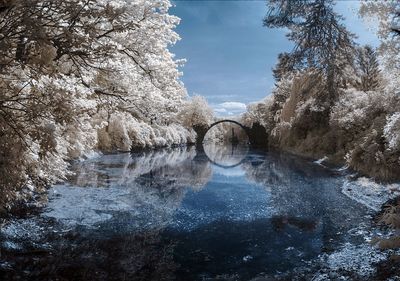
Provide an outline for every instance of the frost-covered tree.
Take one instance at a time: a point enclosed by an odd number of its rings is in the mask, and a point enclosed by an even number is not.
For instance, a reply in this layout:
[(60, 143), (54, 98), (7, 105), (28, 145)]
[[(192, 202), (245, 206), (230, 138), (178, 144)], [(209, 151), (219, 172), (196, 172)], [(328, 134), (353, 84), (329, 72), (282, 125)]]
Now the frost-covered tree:
[(179, 63), (168, 50), (168, 46), (175, 43), (179, 38), (174, 29), (179, 22), (178, 18), (167, 13), (171, 3), (167, 0), (10, 0), (0, 1), (0, 175), (0, 205), (5, 206), (19, 194), (15, 191), (28, 186), (32, 189), (63, 178), (66, 173), (69, 159), (87, 155), (97, 148), (127, 150), (134, 146), (155, 146), (182, 143), (193, 137), (193, 132), (177, 122), (177, 115), (186, 98), (186, 91), (180, 80)]
[(208, 104), (204, 97), (197, 95), (192, 97), (192, 99), (186, 102), (180, 111), (178, 118), (188, 127), (201, 127), (203, 126), (208, 127), (212, 122), (214, 118), (214, 114), (212, 108)]
[[(387, 141), (388, 148), (389, 150), (400, 151), (400, 112), (396, 112), (387, 118), (387, 122), (384, 128), (384, 136)], [(400, 158), (399, 161), (400, 163)]]
[(251, 103), (247, 105), (247, 110), (241, 117), (240, 122), (244, 125), (251, 128), (256, 122), (268, 129), (273, 127), (274, 123), (274, 119), (273, 112), (271, 108), (275, 102), (275, 95), (268, 95), (264, 100), (257, 102)]
[(397, 77), (400, 70), (400, 52), (398, 51), (400, 48), (400, 37), (399, 33), (400, 25), (400, 1), (381, 1), (363, 0), (361, 4), (359, 12), (362, 17), (367, 21), (372, 21), (375, 26), (377, 21), (377, 33), (381, 43), (378, 50), (380, 55), (382, 57), (389, 74), (394, 72)]
[(351, 63), (351, 56), (353, 52), (353, 36), (345, 27), (341, 22), (343, 18), (333, 11), (333, 0), (308, 0), (304, 1), (286, 0), (267, 0), (269, 9), (267, 15), (264, 20), (264, 25), (268, 27), (287, 27), (290, 31), (287, 35), (289, 39), (295, 43), (294, 49), (291, 53), (292, 64), (298, 69), (302, 69), (309, 68), (318, 69), (325, 74), (327, 95), (325, 99), (331, 103), (337, 98), (337, 89), (336, 85), (338, 78), (342, 74), (337, 62), (338, 57)]

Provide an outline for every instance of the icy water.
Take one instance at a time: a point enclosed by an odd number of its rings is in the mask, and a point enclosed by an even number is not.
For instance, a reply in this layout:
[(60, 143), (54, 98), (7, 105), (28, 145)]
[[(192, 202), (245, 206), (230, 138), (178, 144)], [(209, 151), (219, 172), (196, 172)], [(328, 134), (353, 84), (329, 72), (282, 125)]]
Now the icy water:
[[(206, 147), (204, 153), (199, 153), (193, 148), (167, 149), (142, 153), (106, 155), (75, 164), (72, 169), (77, 173), (67, 183), (54, 185), (50, 191), (48, 205), (36, 214), (10, 220), (1, 229), (0, 280), (252, 280), (367, 280), (374, 270), (367, 265), (381, 258), (378, 253), (371, 253), (365, 242), (365, 233), (369, 230), (371, 210), (345, 196), (342, 191), (346, 175), (299, 158), (283, 154), (255, 152), (245, 147)], [(366, 252), (370, 261), (361, 256)]]

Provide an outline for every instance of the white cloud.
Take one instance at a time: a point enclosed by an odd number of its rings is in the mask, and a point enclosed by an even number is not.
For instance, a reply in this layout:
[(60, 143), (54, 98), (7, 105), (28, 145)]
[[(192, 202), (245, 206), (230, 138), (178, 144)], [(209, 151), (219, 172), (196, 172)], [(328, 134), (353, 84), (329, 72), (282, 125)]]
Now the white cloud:
[(220, 114), (228, 113), (228, 111), (224, 108), (215, 108), (214, 111), (215, 113)]
[(246, 104), (240, 102), (230, 101), (229, 102), (225, 102), (215, 105), (213, 105), (214, 110), (218, 117), (219, 116), (223, 116), (230, 115), (228, 116), (234, 115), (238, 115), (246, 111)]
[(225, 102), (220, 104), (220, 106), (223, 108), (233, 110), (246, 110), (246, 105), (244, 103), (238, 102)]

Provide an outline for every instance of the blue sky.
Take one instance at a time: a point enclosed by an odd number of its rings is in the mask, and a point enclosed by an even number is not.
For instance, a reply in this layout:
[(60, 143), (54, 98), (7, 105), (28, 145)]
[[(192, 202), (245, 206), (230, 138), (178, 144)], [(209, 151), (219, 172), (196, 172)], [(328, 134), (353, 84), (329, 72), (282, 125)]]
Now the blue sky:
[[(262, 20), (267, 10), (265, 1), (175, 1), (171, 13), (181, 18), (181, 22), (176, 31), (180, 34), (182, 40), (172, 47), (171, 51), (176, 54), (176, 58), (184, 58), (188, 61), (182, 69), (184, 74), (182, 79), (190, 95), (197, 94), (204, 96), (215, 110), (217, 115), (235, 115), (244, 111), (246, 104), (260, 100), (270, 94), (274, 81), (272, 75), (272, 69), (276, 62), (278, 53), (292, 50), (293, 44), (285, 38), (285, 29), (269, 29), (262, 26)], [(376, 46), (378, 41), (373, 31), (369, 30), (362, 20), (358, 18), (357, 12), (359, 1), (337, 1), (335, 9), (346, 18), (345, 25), (359, 37), (357, 41), (361, 44), (370, 44)]]

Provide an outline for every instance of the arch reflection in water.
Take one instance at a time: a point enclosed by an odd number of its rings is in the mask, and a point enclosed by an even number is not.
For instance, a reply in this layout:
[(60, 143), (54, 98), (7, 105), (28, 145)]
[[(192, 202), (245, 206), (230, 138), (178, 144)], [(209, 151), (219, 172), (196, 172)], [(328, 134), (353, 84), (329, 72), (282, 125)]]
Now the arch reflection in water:
[(202, 148), (209, 161), (215, 165), (224, 168), (233, 168), (243, 163), (249, 151), (249, 138), (245, 127), (236, 121), (232, 120), (220, 120), (211, 125), (203, 139)]
[(210, 162), (219, 167), (226, 168), (232, 168), (238, 166), (243, 163), (244, 163), (249, 152), (249, 146), (246, 144), (234, 144), (230, 143), (226, 144), (215, 143), (211, 142), (206, 142), (208, 143), (203, 143), (203, 147), (205, 154)]

